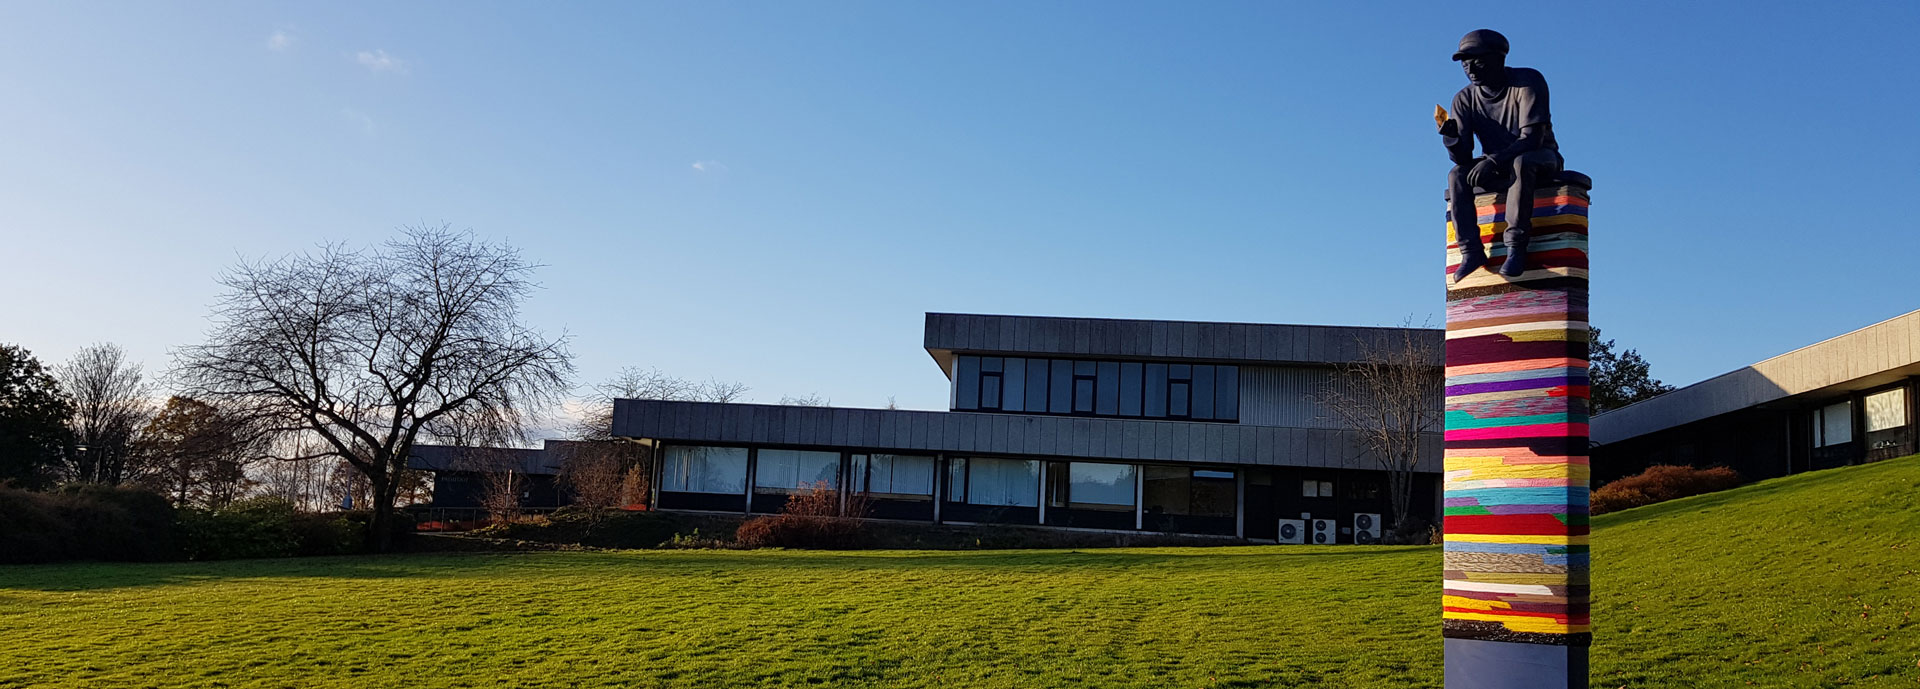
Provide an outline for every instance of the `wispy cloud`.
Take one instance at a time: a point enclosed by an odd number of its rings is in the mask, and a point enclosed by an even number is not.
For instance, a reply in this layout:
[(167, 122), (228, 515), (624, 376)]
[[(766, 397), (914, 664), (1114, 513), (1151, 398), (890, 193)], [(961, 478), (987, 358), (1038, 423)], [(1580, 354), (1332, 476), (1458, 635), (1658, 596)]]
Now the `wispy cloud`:
[(381, 49), (359, 51), (355, 58), (359, 64), (376, 73), (385, 72), (400, 74), (405, 74), (408, 70), (408, 63), (387, 53)]
[(695, 170), (702, 173), (710, 173), (717, 174), (726, 172), (729, 167), (719, 161), (710, 160), (692, 162), (691, 167)]
[(375, 129), (375, 124), (372, 118), (362, 111), (352, 108), (342, 108), (341, 113), (344, 118), (360, 127), (364, 133), (370, 135), (374, 133)]
[(269, 37), (266, 42), (267, 49), (277, 52), (284, 52), (290, 50), (295, 44), (297, 40), (296, 36), (289, 32), (284, 30), (276, 30)]

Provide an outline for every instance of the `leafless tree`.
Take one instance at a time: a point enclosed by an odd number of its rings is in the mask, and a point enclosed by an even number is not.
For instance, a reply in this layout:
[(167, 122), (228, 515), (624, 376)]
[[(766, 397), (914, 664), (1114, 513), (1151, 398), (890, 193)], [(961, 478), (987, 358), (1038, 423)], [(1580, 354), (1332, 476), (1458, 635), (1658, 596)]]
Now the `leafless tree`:
[(1442, 354), (1415, 329), (1409, 327), (1381, 333), (1375, 340), (1361, 340), (1362, 357), (1357, 362), (1338, 366), (1332, 381), (1321, 389), (1320, 400), (1335, 420), (1358, 435), (1358, 445), (1388, 476), (1390, 505), (1396, 529), (1408, 526), (1414, 471), (1429, 434), (1439, 431), (1444, 420)]
[(555, 445), (562, 454), (558, 478), (571, 492), (574, 505), (584, 510), (590, 525), (598, 523), (608, 509), (623, 505), (631, 469), (638, 468), (643, 448), (636, 444), (617, 441), (592, 441), (588, 442), (571, 442)]
[(778, 403), (782, 405), (797, 406), (822, 407), (831, 407), (830, 400), (821, 396), (817, 393), (811, 393), (801, 396), (783, 396)]
[(586, 411), (576, 424), (574, 435), (579, 440), (596, 441), (612, 439), (613, 400), (620, 399), (718, 402), (732, 402), (740, 400), (751, 388), (740, 382), (724, 382), (714, 379), (701, 383), (667, 374), (656, 368), (644, 369), (629, 367), (622, 369), (611, 379), (594, 387), (592, 393), (583, 402)]
[(151, 387), (144, 379), (141, 365), (126, 360), (124, 351), (116, 344), (104, 343), (83, 348), (66, 363), (54, 368), (53, 373), (73, 401), (74, 413), (69, 422), (76, 446), (67, 463), (66, 472), (70, 480), (93, 483), (117, 484), (135, 477), (140, 468), (135, 465), (135, 439), (141, 427), (152, 414)]
[(222, 277), (226, 292), (215, 306), (207, 343), (178, 350), (174, 372), (187, 394), (270, 421), (276, 430), (314, 434), (323, 444), (314, 456), (334, 456), (348, 463), (368, 481), (370, 542), (377, 551), (389, 548), (395, 503), (413, 445), (435, 425), (456, 416), (520, 436), (531, 413), (556, 404), (573, 368), (564, 337), (551, 340), (519, 323), (519, 305), (536, 286), (530, 280), (533, 269), (511, 245), (491, 244), (444, 227), (407, 229), (403, 236), (370, 250), (350, 250), (336, 245), (271, 261), (243, 262)]

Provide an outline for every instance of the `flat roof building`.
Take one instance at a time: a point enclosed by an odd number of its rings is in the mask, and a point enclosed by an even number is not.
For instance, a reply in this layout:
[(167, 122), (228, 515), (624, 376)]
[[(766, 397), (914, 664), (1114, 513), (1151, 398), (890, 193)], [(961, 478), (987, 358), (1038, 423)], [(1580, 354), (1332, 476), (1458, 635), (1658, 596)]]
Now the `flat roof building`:
[[(1440, 377), (1442, 330), (929, 313), (925, 320), (924, 348), (949, 379), (946, 412), (617, 399), (612, 432), (655, 448), (654, 506), (661, 509), (778, 513), (788, 496), (818, 482), (867, 495), (871, 517), (951, 523), (996, 523), (1313, 541), (1316, 518), (1322, 542), (1378, 539), (1381, 522), (1391, 523), (1386, 475), (1319, 401), (1322, 390), (1340, 376), (1339, 365), (1360, 362), (1371, 349), (1405, 336), (1419, 337), (1434, 355), (1433, 376)], [(1441, 435), (1428, 433), (1415, 478), (1413, 515), (1437, 523)]]
[(1916, 453), (1914, 396), (1920, 377), (1920, 311), (1914, 311), (1593, 417), (1591, 426), (1596, 484), (1659, 464), (1731, 467), (1750, 480), (1854, 464)]

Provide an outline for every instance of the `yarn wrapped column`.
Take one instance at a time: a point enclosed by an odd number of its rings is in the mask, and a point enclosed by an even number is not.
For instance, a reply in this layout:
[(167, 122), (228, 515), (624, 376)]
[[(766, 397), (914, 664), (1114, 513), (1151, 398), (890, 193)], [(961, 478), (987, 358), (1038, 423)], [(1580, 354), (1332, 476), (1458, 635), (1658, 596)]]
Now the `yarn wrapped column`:
[(1449, 217), (1445, 364), (1444, 557), (1443, 627), (1447, 688), (1452, 689), (1557, 689), (1587, 686), (1587, 648), (1590, 644), (1589, 589), (1588, 186), (1555, 182), (1536, 191), (1527, 269), (1515, 279), (1494, 272), (1505, 258), (1506, 201), (1503, 194), (1480, 194), (1475, 200), (1481, 237), (1490, 258), (1488, 268), (1453, 284), (1450, 276), (1462, 258)]

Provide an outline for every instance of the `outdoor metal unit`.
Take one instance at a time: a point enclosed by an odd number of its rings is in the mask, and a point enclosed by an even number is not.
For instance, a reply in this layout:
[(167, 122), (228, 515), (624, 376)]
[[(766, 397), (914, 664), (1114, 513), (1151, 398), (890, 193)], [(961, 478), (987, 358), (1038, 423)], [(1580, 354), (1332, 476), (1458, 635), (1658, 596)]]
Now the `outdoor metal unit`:
[(1293, 519), (1278, 519), (1277, 542), (1281, 544), (1303, 544), (1307, 542), (1307, 524), (1305, 520)]
[(1333, 544), (1337, 542), (1337, 521), (1332, 519), (1314, 519), (1312, 522), (1311, 543), (1316, 544)]
[(1380, 542), (1382, 534), (1381, 515), (1374, 513), (1356, 513), (1353, 518), (1353, 524), (1354, 542), (1358, 544), (1375, 544)]

